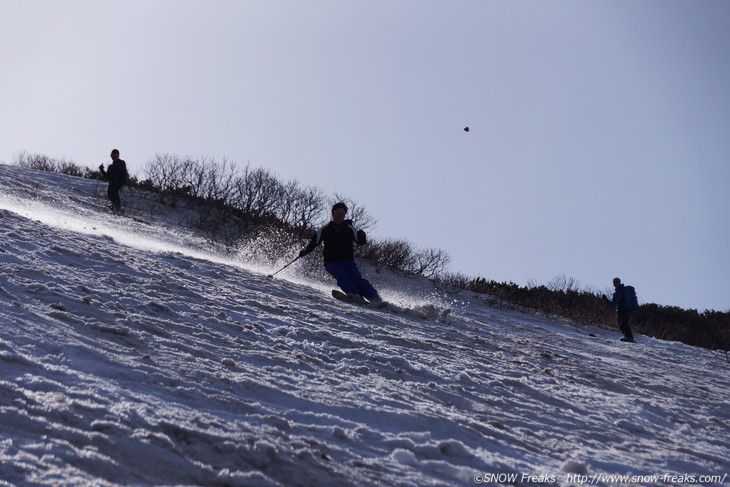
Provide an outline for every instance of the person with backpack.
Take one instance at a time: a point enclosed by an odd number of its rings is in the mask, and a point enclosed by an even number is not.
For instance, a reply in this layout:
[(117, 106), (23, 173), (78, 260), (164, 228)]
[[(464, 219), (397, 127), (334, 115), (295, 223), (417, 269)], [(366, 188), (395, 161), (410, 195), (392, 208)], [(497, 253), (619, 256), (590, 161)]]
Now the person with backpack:
[(601, 296), (608, 307), (615, 307), (617, 313), (617, 317), (620, 329), (624, 336), (620, 341), (629, 342), (635, 342), (630, 326), (630, 317), (638, 308), (638, 303), (635, 290), (633, 286), (626, 286), (622, 283), (620, 278), (616, 277), (612, 280), (615, 288), (612, 300), (610, 300), (604, 295)]
[(121, 205), (119, 192), (123, 186), (127, 184), (128, 180), (128, 173), (125, 161), (119, 158), (120, 153), (118, 149), (113, 149), (110, 155), (112, 162), (105, 171), (103, 163), (99, 166), (100, 174), (109, 181), (107, 190), (107, 194), (111, 204), (112, 211), (121, 211)]
[(299, 258), (303, 257), (312, 252), (320, 243), (324, 244), (323, 254), (325, 267), (328, 273), (336, 279), (338, 285), (351, 301), (362, 303), (366, 300), (371, 303), (378, 303), (383, 302), (378, 293), (370, 283), (363, 278), (354, 261), (354, 244), (363, 245), (367, 244), (365, 232), (356, 228), (351, 220), (346, 218), (348, 209), (344, 202), (338, 202), (332, 208), (332, 219), (328, 224), (318, 230), (312, 237), (307, 247), (299, 253)]

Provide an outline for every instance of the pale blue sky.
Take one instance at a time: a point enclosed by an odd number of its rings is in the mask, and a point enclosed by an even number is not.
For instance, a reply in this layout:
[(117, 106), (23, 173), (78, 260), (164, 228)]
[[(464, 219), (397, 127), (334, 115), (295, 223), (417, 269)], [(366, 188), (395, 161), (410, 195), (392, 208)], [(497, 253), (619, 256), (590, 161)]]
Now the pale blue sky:
[(546, 282), (560, 274), (576, 277), (582, 284), (608, 290), (615, 275), (636, 286), (641, 300), (689, 308), (730, 310), (730, 227), (727, 215), (730, 199), (730, 2), (719, 0), (509, 1), (345, 0), (273, 1), (66, 1), (0, 0), (0, 161), (8, 162), (21, 150), (69, 159), (91, 167), (107, 161), (111, 147), (118, 147), (134, 173), (156, 153), (217, 157), (268, 168), (281, 177), (352, 196), (380, 221), (370, 236), (406, 238), (419, 247), (442, 248), (453, 256), (452, 271), (499, 280)]

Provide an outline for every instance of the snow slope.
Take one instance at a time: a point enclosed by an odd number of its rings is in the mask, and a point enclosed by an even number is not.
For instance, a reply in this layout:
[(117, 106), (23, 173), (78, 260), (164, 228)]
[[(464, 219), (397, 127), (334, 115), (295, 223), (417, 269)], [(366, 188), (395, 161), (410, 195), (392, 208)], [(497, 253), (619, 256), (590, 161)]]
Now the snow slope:
[(436, 289), (430, 282), (369, 269), (368, 277), (397, 308), (379, 310), (345, 305), (330, 298), (331, 282), (309, 282), (288, 269), (274, 279), (265, 276), (273, 270), (227, 257), (175, 223), (148, 200), (127, 201), (129, 212), (150, 224), (111, 215), (87, 203), (104, 204), (97, 182), (0, 165), (0, 485), (36, 486), (139, 485), (288, 486), (613, 485), (730, 485), (730, 367), (723, 354), (640, 336), (636, 345), (618, 342), (618, 332), (579, 326), (530, 314), (489, 307), (479, 296)]

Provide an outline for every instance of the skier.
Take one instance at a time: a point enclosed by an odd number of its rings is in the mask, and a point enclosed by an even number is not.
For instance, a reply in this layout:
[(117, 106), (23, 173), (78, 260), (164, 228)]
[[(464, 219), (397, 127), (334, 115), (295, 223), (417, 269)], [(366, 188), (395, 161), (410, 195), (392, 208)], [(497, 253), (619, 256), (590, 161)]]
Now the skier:
[(351, 301), (365, 303), (365, 299), (371, 303), (378, 303), (383, 302), (378, 293), (370, 283), (362, 277), (354, 261), (354, 243), (361, 245), (366, 245), (366, 236), (365, 232), (356, 228), (351, 220), (346, 218), (348, 209), (344, 202), (339, 202), (332, 206), (332, 218), (330, 222), (315, 233), (307, 247), (299, 253), (299, 258), (304, 257), (315, 249), (321, 243), (325, 244), (323, 251), (325, 267), (328, 273), (336, 279), (338, 285)]
[(113, 149), (110, 155), (113, 162), (106, 171), (103, 164), (98, 167), (102, 176), (109, 181), (107, 190), (107, 194), (111, 204), (112, 211), (121, 211), (121, 203), (119, 193), (120, 189), (127, 183), (128, 175), (125, 161), (120, 159), (118, 149)]
[(617, 317), (620, 329), (624, 336), (620, 341), (627, 342), (634, 342), (633, 335), (629, 323), (631, 314), (635, 311), (637, 306), (635, 294), (633, 287), (623, 285), (620, 278), (617, 277), (612, 280), (615, 290), (611, 301), (604, 295), (601, 296), (608, 307), (615, 307), (617, 313)]

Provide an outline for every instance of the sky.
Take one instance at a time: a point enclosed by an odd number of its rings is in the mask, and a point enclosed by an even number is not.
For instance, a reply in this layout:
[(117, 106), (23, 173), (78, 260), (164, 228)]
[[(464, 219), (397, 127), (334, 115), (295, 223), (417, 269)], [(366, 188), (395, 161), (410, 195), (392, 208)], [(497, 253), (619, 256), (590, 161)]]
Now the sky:
[(636, 287), (641, 301), (697, 309), (730, 310), (730, 228), (728, 222), (730, 166), (730, 3), (723, 1), (453, 1), (408, 0), (328, 1), (28, 1), (0, 0), (0, 162), (10, 163), (19, 151), (39, 153), (93, 167), (108, 161), (111, 148), (118, 148), (133, 174), (142, 175), (146, 163), (159, 153), (216, 158), (268, 169), (285, 180), (293, 179), (353, 198), (379, 221), (369, 233), (372, 238), (402, 238), (421, 248), (441, 248), (451, 255), (450, 271), (502, 281), (546, 283), (560, 274), (573, 277), (586, 287), (609, 291), (615, 275)]

